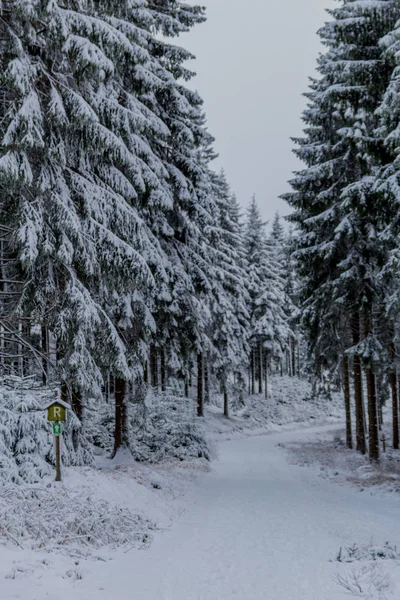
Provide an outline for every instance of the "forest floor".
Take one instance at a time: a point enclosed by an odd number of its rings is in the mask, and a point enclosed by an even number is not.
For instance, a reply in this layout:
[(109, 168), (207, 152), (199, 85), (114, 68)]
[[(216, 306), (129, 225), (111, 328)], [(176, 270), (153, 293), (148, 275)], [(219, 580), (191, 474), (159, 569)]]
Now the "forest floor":
[[(400, 556), (395, 547), (400, 541), (400, 497), (381, 486), (371, 493), (371, 488), (348, 482), (346, 472), (351, 473), (352, 452), (337, 466), (322, 448), (330, 444), (334, 456), (342, 433), (337, 423), (340, 405), (329, 408), (328, 425), (310, 428), (310, 422), (324, 418), (301, 401), (287, 405), (279, 401), (280, 393), (289, 395), (294, 383), (277, 381), (268, 412), (274, 411), (277, 423), (265, 425), (264, 433), (258, 417), (237, 414), (228, 423), (222, 420), (215, 406), (210, 410), (203, 426), (214, 442), (212, 467), (202, 460), (179, 464), (141, 465), (121, 454), (117, 463), (99, 464), (100, 469), (70, 469), (62, 487), (50, 487), (51, 493), (72, 497), (79, 490), (82, 499), (96, 510), (101, 498), (106, 498), (110, 512), (116, 506), (133, 508), (138, 517), (135, 539), (118, 547), (106, 546), (89, 549), (81, 544), (38, 548), (29, 539), (18, 547), (11, 541), (0, 549), (0, 600), (41, 600), (212, 600), (339, 600), (354, 596), (383, 600), (400, 595)], [(49, 518), (61, 520), (64, 514), (56, 510)], [(110, 524), (103, 514), (104, 528)]]

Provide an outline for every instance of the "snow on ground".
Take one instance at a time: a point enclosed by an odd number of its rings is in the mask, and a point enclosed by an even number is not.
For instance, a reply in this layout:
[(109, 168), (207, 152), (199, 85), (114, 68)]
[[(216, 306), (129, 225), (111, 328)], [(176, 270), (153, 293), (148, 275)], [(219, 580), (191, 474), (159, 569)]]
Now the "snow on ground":
[(383, 433), (387, 441), (383, 452), (381, 432), (381, 452), (380, 465), (371, 465), (367, 456), (363, 456), (354, 450), (347, 449), (345, 443), (345, 432), (343, 428), (325, 431), (317, 435), (310, 435), (297, 442), (292, 443), (285, 446), (289, 453), (289, 459), (293, 464), (310, 468), (321, 477), (335, 482), (341, 485), (349, 484), (355, 487), (358, 491), (376, 495), (391, 493), (400, 493), (400, 451), (394, 451), (389, 445), (391, 437), (390, 423), (383, 428)]
[[(276, 378), (271, 383), (269, 398), (255, 397), (246, 400), (248, 407), (240, 410), (226, 421), (216, 405), (209, 406), (202, 428), (217, 450), (218, 459), (211, 466), (203, 459), (187, 462), (165, 462), (157, 466), (136, 463), (128, 456), (120, 454), (115, 462), (99, 458), (98, 469), (65, 469), (63, 485), (44, 480), (41, 493), (53, 495), (53, 503), (43, 502), (45, 509), (37, 515), (38, 505), (25, 504), (27, 522), (33, 521), (38, 534), (16, 539), (23, 549), (9, 539), (0, 548), (0, 600), (41, 600), (114, 600), (252, 600), (340, 600), (357, 591), (358, 596), (383, 599), (400, 593), (399, 560), (395, 545), (400, 546), (400, 507), (398, 496), (361, 494), (351, 486), (340, 486), (319, 476), (319, 465), (305, 470), (289, 460), (286, 448), (294, 447), (301, 457), (300, 448), (327, 434), (343, 416), (340, 395), (327, 406), (307, 400), (308, 386), (296, 379)], [(70, 531), (77, 531), (74, 506), (81, 518), (93, 519), (93, 539), (70, 539), (66, 545), (54, 536), (59, 523), (71, 522)], [(0, 497), (0, 511), (6, 504), (12, 512), (16, 499)], [(305, 429), (315, 423), (329, 422), (329, 426)], [(110, 542), (104, 546), (102, 534), (107, 538), (111, 531)], [(48, 531), (48, 540), (43, 544), (43, 531)], [(65, 536), (65, 525), (58, 530)], [(85, 536), (89, 525), (85, 521)]]
[[(191, 488), (186, 497), (187, 510), (171, 528), (157, 534), (152, 545), (146, 549), (129, 552), (104, 552), (88, 561), (77, 560), (69, 566), (59, 553), (45, 557), (51, 565), (37, 565), (46, 555), (39, 553), (22, 554), (13, 549), (12, 556), (25, 566), (25, 572), (8, 572), (9, 578), (1, 580), (0, 597), (5, 599), (38, 600), (93, 600), (103, 599), (136, 600), (332, 600), (343, 600), (350, 595), (335, 579), (351, 584), (353, 579), (362, 591), (357, 596), (375, 598), (400, 597), (399, 559), (375, 560), (369, 557), (350, 563), (336, 561), (341, 548), (351, 548), (354, 544), (367, 551), (372, 546), (381, 548), (389, 541), (391, 548), (400, 543), (400, 508), (398, 496), (393, 494), (382, 497), (361, 494), (350, 487), (342, 487), (318, 477), (313, 469), (303, 469), (288, 463), (283, 445), (327, 430), (319, 428), (312, 431), (284, 432), (232, 440), (221, 444), (220, 457), (212, 472), (204, 475)], [(0, 560), (0, 568), (4, 577), (4, 560)], [(35, 570), (34, 578), (28, 569)], [(1, 559), (11, 560), (5, 554)]]

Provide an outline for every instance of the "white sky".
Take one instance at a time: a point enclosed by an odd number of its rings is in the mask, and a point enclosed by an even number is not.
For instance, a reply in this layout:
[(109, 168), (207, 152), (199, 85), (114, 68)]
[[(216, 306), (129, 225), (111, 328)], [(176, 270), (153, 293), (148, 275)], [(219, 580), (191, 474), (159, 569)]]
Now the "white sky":
[(200, 93), (204, 100), (210, 131), (216, 138), (216, 149), (220, 155), (216, 167), (225, 169), (230, 183), (242, 205), (247, 205), (252, 194), (256, 193), (264, 218), (271, 219), (277, 210), (283, 215), (289, 213), (289, 207), (277, 197), (289, 189), (287, 182), (293, 171), (301, 166), (292, 152), (293, 145), (289, 138), (299, 136), (302, 129), (301, 114), (306, 102), (302, 95), (307, 90), (309, 77), (315, 73), (316, 61), (321, 48), (316, 32), (329, 17), (323, 10), (334, 6), (334, 0), (278, 0), (272, 3), (265, 0), (201, 0), (195, 2), (207, 6), (208, 21), (180, 38), (180, 43), (198, 57), (190, 66), (198, 74), (192, 84)]

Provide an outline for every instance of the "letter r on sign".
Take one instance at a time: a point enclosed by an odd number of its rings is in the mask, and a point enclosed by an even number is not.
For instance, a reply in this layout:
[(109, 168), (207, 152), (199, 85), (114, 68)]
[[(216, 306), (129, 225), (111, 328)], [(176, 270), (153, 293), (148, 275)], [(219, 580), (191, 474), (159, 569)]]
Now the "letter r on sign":
[(53, 410), (54, 414), (54, 418), (59, 420), (60, 418), (61, 420), (61, 407), (55, 406)]

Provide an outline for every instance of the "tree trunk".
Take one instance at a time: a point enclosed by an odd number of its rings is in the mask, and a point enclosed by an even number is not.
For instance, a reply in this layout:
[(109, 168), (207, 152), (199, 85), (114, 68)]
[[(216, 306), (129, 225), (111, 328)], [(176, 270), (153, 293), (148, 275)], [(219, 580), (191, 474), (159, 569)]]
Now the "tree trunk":
[(197, 356), (197, 417), (204, 417), (204, 400), (203, 377), (203, 356), (201, 352)]
[(115, 457), (117, 453), (126, 441), (126, 409), (125, 405), (126, 383), (124, 379), (118, 377), (115, 381), (115, 419), (114, 442), (114, 450), (111, 458)]
[(263, 346), (261, 340), (259, 343), (259, 370), (258, 368), (259, 376), (259, 394), (263, 394)]
[(345, 354), (343, 358), (343, 372), (344, 380), (343, 384), (344, 388), (345, 410), (346, 414), (346, 444), (347, 448), (351, 449), (353, 448), (352, 431), (351, 406), (350, 380), (349, 371), (349, 360), (347, 355)]
[(209, 376), (209, 365), (208, 358), (207, 356), (204, 362), (204, 401), (207, 405), (208, 404), (210, 403), (210, 397)]
[(223, 387), (224, 403), (224, 416), (228, 418), (229, 418), (229, 400), (227, 388), (226, 379), (224, 379)]
[[(82, 396), (80, 390), (72, 390), (72, 395), (71, 402), (73, 411), (79, 420), (82, 425), (83, 419), (83, 409)], [(75, 451), (78, 451), (79, 445), (79, 429), (74, 429), (72, 433), (72, 440)]]
[(296, 375), (296, 342), (294, 338), (292, 340), (292, 377), (295, 377)]
[(268, 352), (266, 349), (265, 354), (265, 369), (264, 373), (265, 377), (264, 385), (265, 389), (265, 398), (268, 399), (268, 366), (269, 368), (268, 359)]
[(300, 343), (298, 340), (297, 347), (297, 373), (299, 380), (301, 377), (301, 370), (300, 351)]
[[(375, 375), (372, 369), (372, 365), (370, 363), (366, 369), (367, 390), (368, 398), (368, 412), (369, 448), (369, 458), (371, 462), (379, 462), (380, 449), (379, 440), (379, 425), (376, 386)], [(370, 310), (368, 311), (365, 317), (365, 335), (366, 339), (370, 335), (372, 327), (371, 316)]]
[(156, 348), (153, 344), (150, 349), (150, 360), (151, 382), (151, 386), (154, 388), (158, 387), (158, 379), (157, 350)]
[(393, 342), (391, 345), (392, 371), (390, 376), (391, 384), (392, 397), (393, 431), (393, 449), (399, 450), (399, 409), (398, 392), (397, 385), (398, 381), (395, 364), (396, 352), (395, 344)]
[(255, 395), (255, 367), (256, 369), (255, 360), (255, 350), (253, 347), (252, 351), (251, 370), (252, 370), (251, 377), (251, 394), (254, 395)]
[[(366, 454), (365, 423), (362, 382), (362, 373), (360, 356), (356, 353), (353, 360), (354, 382), (355, 409), (356, 415), (356, 449), (362, 454)], [(354, 347), (360, 343), (360, 320), (358, 311), (354, 312), (352, 320), (352, 327), (353, 341)]]
[(48, 332), (46, 327), (42, 326), (41, 329), (41, 348), (43, 357), (42, 360), (42, 381), (44, 386), (48, 386), (49, 376), (49, 341)]
[(162, 392), (166, 392), (166, 366), (165, 351), (163, 347), (160, 351), (161, 355), (161, 388)]

